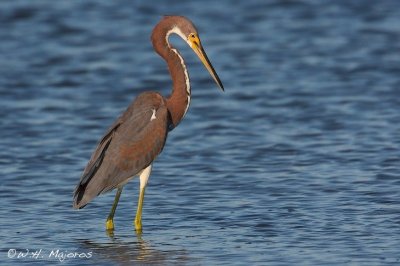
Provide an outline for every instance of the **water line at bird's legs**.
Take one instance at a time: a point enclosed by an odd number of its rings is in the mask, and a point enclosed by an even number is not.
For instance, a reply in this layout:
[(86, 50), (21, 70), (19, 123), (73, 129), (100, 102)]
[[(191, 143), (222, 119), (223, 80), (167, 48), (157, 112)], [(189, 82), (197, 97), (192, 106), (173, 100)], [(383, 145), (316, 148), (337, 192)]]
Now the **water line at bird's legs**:
[(114, 229), (114, 225), (113, 220), (114, 216), (119, 200), (120, 196), (122, 192), (123, 187), (119, 187), (115, 196), (114, 202), (108, 217), (106, 221), (106, 230), (109, 231), (113, 231)]
[(138, 203), (136, 215), (134, 222), (136, 232), (140, 234), (142, 231), (142, 213), (145, 190), (145, 187), (141, 187), (140, 190), (139, 198)]

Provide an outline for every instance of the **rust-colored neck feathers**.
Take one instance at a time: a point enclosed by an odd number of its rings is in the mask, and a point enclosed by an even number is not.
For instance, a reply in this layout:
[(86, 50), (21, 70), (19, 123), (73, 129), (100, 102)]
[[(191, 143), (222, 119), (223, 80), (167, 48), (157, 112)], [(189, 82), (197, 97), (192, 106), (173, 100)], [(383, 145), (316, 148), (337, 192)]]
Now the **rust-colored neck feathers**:
[(173, 83), (173, 87), (171, 95), (166, 100), (168, 110), (169, 110), (171, 117), (172, 128), (177, 126), (184, 116), (190, 104), (190, 88), (189, 77), (183, 59), (177, 50), (172, 47), (167, 40), (170, 34), (175, 33), (182, 36), (181, 24), (186, 22), (183, 17), (166, 17), (157, 24), (152, 33), (152, 42), (155, 50), (167, 63), (168, 67)]

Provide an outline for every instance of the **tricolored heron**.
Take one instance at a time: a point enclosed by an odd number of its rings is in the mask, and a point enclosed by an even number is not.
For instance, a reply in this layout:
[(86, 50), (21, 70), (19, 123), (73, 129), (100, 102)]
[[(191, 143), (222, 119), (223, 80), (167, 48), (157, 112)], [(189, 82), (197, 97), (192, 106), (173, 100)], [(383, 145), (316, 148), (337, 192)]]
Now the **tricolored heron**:
[(183, 59), (179, 52), (169, 44), (169, 36), (174, 33), (181, 37), (195, 52), (220, 88), (223, 90), (223, 86), (218, 76), (210, 62), (201, 44), (197, 29), (190, 20), (181, 16), (166, 16), (157, 24), (153, 30), (151, 38), (154, 49), (167, 63), (170, 74), (173, 81), (173, 87), (171, 95), (166, 98), (156, 92), (143, 92), (136, 98), (122, 115), (118, 118), (101, 139), (91, 157), (74, 192), (73, 208), (82, 208), (98, 195), (117, 188), (115, 199), (109, 215), (106, 221), (106, 230), (114, 230), (113, 218), (124, 185), (135, 176), (140, 176), (140, 187), (138, 205), (134, 223), (136, 230), (140, 232), (142, 228), (141, 219), (145, 189), (149, 178), (153, 162), (163, 149), (168, 133), (180, 123), (188, 109), (191, 97), (191, 91), (188, 73)]

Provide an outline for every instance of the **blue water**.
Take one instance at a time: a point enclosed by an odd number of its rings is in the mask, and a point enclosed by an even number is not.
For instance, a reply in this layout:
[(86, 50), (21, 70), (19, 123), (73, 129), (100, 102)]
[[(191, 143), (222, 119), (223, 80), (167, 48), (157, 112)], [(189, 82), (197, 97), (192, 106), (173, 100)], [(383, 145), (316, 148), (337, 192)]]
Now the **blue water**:
[[(0, 265), (62, 263), (68, 265), (125, 265), (134, 264), (177, 265), (377, 265), (400, 264), (400, 1), (394, 1), (195, 1), (0, 1), (0, 204)], [(150, 41), (150, 31), (164, 13), (186, 15), (196, 24), (206, 50), (227, 91), (221, 92), (191, 50), (176, 37), (171, 41), (181, 50), (189, 69), (193, 93), (191, 107), (184, 120), (169, 136), (165, 149), (155, 163), (146, 193), (143, 217), (144, 232), (140, 237), (135, 234), (132, 223), (135, 215), (138, 192), (138, 179), (131, 181), (124, 190), (115, 218), (116, 229), (113, 238), (106, 235), (104, 225), (115, 193), (99, 196), (83, 210), (72, 210), (72, 192), (99, 138), (136, 95), (145, 90), (157, 90), (168, 96), (171, 84), (165, 64), (153, 50)]]

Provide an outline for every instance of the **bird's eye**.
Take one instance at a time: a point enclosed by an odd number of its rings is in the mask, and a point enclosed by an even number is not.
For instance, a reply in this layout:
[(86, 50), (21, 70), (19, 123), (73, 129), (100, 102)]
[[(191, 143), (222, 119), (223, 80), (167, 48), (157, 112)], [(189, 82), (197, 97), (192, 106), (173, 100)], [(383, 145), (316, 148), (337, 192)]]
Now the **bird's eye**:
[(193, 33), (191, 34), (190, 35), (191, 38), (195, 38), (195, 36)]

